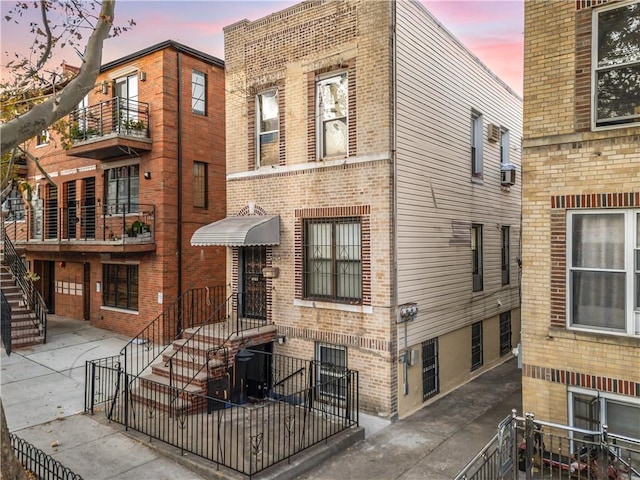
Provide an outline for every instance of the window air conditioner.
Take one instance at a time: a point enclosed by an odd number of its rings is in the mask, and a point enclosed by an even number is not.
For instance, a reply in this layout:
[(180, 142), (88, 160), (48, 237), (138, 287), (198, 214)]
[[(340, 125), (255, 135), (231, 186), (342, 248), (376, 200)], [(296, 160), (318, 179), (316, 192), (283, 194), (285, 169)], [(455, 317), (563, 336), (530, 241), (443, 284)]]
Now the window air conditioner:
[(513, 186), (516, 182), (516, 169), (515, 165), (511, 164), (503, 164), (501, 168), (501, 186)]
[(500, 139), (501, 133), (500, 128), (498, 125), (492, 124), (488, 124), (488, 140), (492, 142), (498, 142)]

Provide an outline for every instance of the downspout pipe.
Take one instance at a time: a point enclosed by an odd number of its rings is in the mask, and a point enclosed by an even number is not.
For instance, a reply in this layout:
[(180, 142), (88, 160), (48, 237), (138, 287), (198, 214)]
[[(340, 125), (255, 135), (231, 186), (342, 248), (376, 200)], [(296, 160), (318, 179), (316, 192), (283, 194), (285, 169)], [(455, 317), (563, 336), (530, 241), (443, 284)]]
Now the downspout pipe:
[(182, 71), (182, 54), (178, 50), (177, 55), (177, 95), (178, 99), (177, 110), (177, 296), (180, 297), (183, 291), (182, 282), (182, 224), (183, 198), (182, 193), (183, 173), (182, 163), (183, 165), (182, 126), (182, 89), (181, 85), (182, 79), (181, 75)]

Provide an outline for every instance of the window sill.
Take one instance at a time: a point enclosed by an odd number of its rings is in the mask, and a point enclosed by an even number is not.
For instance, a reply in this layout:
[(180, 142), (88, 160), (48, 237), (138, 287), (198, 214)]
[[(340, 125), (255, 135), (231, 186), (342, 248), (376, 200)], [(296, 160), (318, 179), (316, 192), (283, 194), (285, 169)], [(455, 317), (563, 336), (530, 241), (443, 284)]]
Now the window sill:
[(471, 179), (471, 183), (477, 184), (479, 185), (483, 185), (484, 183), (484, 181), (482, 177), (478, 177), (472, 176)]
[(130, 310), (126, 309), (118, 308), (114, 307), (102, 306), (99, 308), (102, 310), (133, 315), (139, 315), (139, 311)]
[(373, 314), (373, 307), (369, 305), (354, 305), (308, 300), (294, 299), (294, 306), (323, 309), (358, 313), (367, 314)]
[(600, 343), (615, 346), (640, 347), (640, 336), (629, 335), (615, 332), (599, 332), (574, 329), (567, 329), (556, 327), (550, 327), (548, 333), (549, 337), (554, 338), (558, 338), (579, 341)]

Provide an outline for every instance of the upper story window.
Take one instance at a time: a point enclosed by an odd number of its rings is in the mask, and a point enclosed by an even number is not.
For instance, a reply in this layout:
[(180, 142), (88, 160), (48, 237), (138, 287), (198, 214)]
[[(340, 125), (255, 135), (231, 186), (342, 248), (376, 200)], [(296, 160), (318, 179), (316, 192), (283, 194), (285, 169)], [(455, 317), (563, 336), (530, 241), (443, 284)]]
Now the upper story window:
[(36, 146), (43, 146), (48, 144), (49, 142), (49, 131), (45, 129), (40, 132), (41, 133), (37, 135), (36, 142)]
[(483, 253), (482, 230), (482, 225), (472, 225), (471, 230), (471, 242), (472, 264), (473, 286), (473, 292), (483, 291)]
[(304, 268), (303, 277), (305, 298), (351, 303), (360, 303), (362, 299), (362, 255), (361, 222), (359, 218), (322, 218), (305, 220), (303, 236)]
[(472, 177), (482, 178), (483, 172), (483, 118), (482, 114), (472, 109), (471, 116), (471, 169)]
[(194, 161), (193, 168), (194, 181), (193, 188), (193, 203), (194, 207), (207, 208), (208, 199), (207, 178), (207, 164), (203, 162)]
[(568, 326), (576, 328), (603, 330), (628, 334), (640, 334), (640, 210), (615, 210), (568, 211), (567, 226), (567, 312)]
[(510, 134), (508, 129), (502, 128), (500, 138), (500, 160), (502, 165), (510, 164)]
[(257, 167), (268, 165), (277, 165), (279, 162), (279, 116), (278, 89), (267, 91), (256, 95), (256, 129), (257, 133), (256, 144), (256, 149)]
[(509, 285), (510, 281), (510, 226), (501, 226), (501, 261), (502, 281), (502, 285)]
[(636, 122), (640, 117), (640, 1), (620, 4), (616, 2), (609, 7), (594, 10), (592, 51), (594, 104), (593, 111), (595, 128)]
[(129, 165), (106, 170), (105, 175), (106, 180), (105, 205), (108, 208), (107, 213), (128, 213), (137, 211), (138, 207), (139, 189), (139, 165)]
[(195, 114), (206, 115), (206, 74), (195, 70), (192, 73), (192, 112)]
[(338, 157), (347, 156), (349, 143), (348, 124), (348, 116), (349, 94), (347, 73), (344, 72), (327, 77), (321, 77), (316, 82), (316, 90), (317, 94), (316, 101), (318, 123), (317, 128), (317, 138), (318, 158)]

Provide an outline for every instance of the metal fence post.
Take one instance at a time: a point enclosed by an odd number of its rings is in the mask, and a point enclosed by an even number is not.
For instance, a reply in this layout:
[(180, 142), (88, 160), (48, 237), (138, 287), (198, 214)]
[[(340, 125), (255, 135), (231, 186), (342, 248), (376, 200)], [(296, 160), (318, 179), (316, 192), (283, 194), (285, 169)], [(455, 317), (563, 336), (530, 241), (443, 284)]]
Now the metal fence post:
[(525, 447), (526, 455), (525, 468), (526, 480), (532, 480), (533, 461), (535, 437), (534, 430), (535, 430), (534, 419), (534, 414), (531, 412), (525, 412)]

